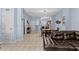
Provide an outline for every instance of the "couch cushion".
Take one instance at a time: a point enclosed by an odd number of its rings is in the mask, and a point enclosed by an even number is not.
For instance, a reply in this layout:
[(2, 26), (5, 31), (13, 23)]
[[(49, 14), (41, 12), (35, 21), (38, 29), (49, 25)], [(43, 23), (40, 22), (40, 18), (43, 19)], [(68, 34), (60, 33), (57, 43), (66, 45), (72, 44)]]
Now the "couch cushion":
[(54, 47), (63, 48), (74, 49), (72, 46), (65, 41), (63, 40), (54, 40), (54, 44), (55, 42)]
[(75, 37), (78, 41), (79, 39), (79, 32), (76, 31), (75, 33)]
[(55, 32), (53, 32), (53, 34), (51, 36), (52, 39), (64, 39), (64, 35), (63, 32), (57, 31)]
[(77, 40), (66, 40), (66, 42), (67, 42), (74, 46), (75, 47), (79, 47), (79, 41)]
[(70, 31), (66, 31), (68, 32), (64, 32), (64, 35), (65, 39), (74, 39), (75, 37), (75, 35), (73, 31), (72, 32)]

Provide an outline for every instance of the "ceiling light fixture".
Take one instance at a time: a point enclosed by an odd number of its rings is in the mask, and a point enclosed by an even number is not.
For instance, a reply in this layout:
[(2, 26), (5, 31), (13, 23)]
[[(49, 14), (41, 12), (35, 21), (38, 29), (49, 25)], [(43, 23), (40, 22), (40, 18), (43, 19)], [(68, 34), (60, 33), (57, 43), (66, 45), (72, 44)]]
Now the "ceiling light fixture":
[(48, 11), (44, 10), (45, 13)]

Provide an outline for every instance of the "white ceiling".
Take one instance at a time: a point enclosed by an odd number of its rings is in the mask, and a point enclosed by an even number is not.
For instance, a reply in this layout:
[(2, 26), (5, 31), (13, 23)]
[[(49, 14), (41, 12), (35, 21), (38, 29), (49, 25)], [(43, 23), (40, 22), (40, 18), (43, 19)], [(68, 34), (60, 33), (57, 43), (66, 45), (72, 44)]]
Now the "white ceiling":
[(23, 9), (25, 10), (27, 14), (31, 16), (36, 17), (49, 16), (53, 16), (54, 15), (62, 9), (60, 8), (27, 8)]

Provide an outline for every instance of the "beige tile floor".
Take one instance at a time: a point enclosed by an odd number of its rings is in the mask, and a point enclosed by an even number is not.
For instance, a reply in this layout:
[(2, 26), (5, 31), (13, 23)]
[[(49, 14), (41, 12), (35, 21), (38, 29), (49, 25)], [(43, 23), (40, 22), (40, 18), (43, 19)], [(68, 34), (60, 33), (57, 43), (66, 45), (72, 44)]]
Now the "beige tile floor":
[(19, 41), (18, 41), (15, 43), (5, 43), (0, 45), (1, 49), (0, 47), (0, 51), (43, 51), (43, 40), (41, 36), (40, 37), (40, 33), (30, 33), (32, 34), (28, 34), (24, 36), (23, 40)]

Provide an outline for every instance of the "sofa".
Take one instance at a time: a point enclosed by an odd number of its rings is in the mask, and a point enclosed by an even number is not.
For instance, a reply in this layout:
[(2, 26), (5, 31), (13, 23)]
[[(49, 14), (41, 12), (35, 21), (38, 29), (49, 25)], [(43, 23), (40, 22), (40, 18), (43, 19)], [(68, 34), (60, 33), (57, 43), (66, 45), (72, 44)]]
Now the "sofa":
[[(49, 51), (78, 51), (79, 49), (79, 31), (54, 31), (50, 33), (51, 35), (48, 34), (48, 36), (44, 36), (43, 35), (43, 40), (44, 50)], [(47, 35), (47, 32), (46, 34)]]

